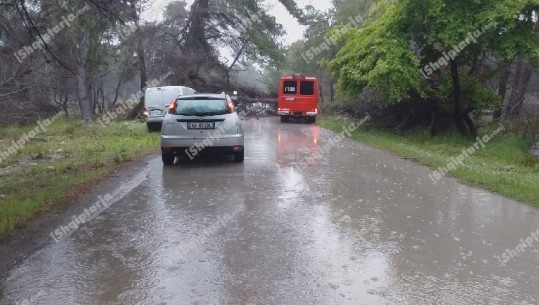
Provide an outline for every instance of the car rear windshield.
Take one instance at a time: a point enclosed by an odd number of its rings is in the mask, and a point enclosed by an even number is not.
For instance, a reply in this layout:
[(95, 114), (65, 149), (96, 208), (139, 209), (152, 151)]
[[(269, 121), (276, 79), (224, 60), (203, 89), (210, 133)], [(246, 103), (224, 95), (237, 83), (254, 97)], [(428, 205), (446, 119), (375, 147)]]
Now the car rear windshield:
[(176, 115), (197, 116), (220, 115), (228, 113), (227, 104), (226, 99), (213, 98), (203, 97), (198, 98), (184, 99), (177, 99)]
[(300, 92), (301, 95), (314, 95), (314, 82), (312, 81), (301, 81)]
[(288, 95), (296, 95), (298, 90), (297, 89), (297, 81), (284, 81), (284, 83), (283, 94)]

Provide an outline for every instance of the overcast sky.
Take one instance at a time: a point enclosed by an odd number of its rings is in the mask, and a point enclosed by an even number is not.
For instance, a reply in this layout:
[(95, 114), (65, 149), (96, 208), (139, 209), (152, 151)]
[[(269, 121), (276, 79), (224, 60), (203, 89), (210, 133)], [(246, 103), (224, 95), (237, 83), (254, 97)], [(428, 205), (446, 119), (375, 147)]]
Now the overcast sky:
[[(265, 0), (270, 9), (270, 13), (276, 17), (278, 22), (284, 26), (287, 33), (285, 39), (285, 43), (289, 44), (302, 38), (304, 29), (303, 27), (299, 26), (293, 17), (289, 15), (285, 8), (276, 0)], [(155, 0), (152, 6), (144, 15), (144, 19), (151, 20), (159, 19), (166, 5), (176, 0)], [(330, 0), (297, 0), (297, 2), (302, 8), (309, 4), (320, 10), (324, 11), (330, 8), (331, 6)], [(189, 5), (194, 1), (191, 0), (186, 0)]]

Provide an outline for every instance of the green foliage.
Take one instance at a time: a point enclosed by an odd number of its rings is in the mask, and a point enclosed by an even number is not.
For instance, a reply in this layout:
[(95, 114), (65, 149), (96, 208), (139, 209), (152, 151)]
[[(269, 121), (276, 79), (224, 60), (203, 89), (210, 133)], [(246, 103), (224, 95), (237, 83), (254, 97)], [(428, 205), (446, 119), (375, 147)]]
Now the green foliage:
[(383, 18), (369, 22), (362, 28), (354, 30), (346, 44), (338, 53), (336, 58), (328, 63), (328, 67), (340, 80), (340, 88), (352, 96), (357, 96), (367, 87), (376, 87), (386, 94), (386, 104), (394, 103), (407, 96), (411, 89), (421, 94), (425, 94), (420, 74), (418, 70), (419, 61), (409, 46), (409, 42), (404, 36), (399, 35), (396, 21), (400, 17), (399, 6), (388, 6)]
[[(468, 75), (464, 75), (461, 80), (461, 87), (462, 93), (465, 98), (463, 105), (465, 109), (474, 109), (479, 113), (483, 110), (491, 109), (493, 107), (501, 107), (501, 100), (498, 93), (486, 87), (477, 79)], [(452, 94), (453, 96), (453, 86), (451, 78), (447, 75), (443, 75), (439, 89), (433, 92), (431, 97), (438, 101), (438, 105), (447, 113), (451, 113), (453, 105)]]
[(478, 59), (489, 54), (496, 54), (503, 60), (511, 60), (516, 56), (524, 57), (534, 62), (539, 58), (539, 41), (537, 33), (537, 21), (532, 18), (539, 7), (538, 0), (509, 0), (499, 1), (495, 4), (488, 0), (469, 1), (465, 0), (402, 0), (398, 1), (379, 1), (372, 8), (368, 20), (362, 28), (353, 30), (351, 37), (346, 44), (327, 65), (334, 75), (339, 77), (340, 88), (351, 95), (356, 96), (364, 89), (370, 87), (377, 88), (386, 95), (386, 104), (399, 102), (413, 93), (450, 103), (453, 88), (448, 64), (444, 65), (430, 76), (431, 80), (422, 78), (421, 68), (437, 62), (449, 62), (444, 54), (453, 48), (467, 42), (454, 59), (461, 75), (464, 100), (472, 107), (482, 109), (499, 106), (500, 99), (484, 85), (484, 80), (469, 72), (478, 64)]
[(308, 75), (314, 75), (318, 68), (316, 65), (307, 62), (304, 58), (304, 53), (307, 46), (302, 42), (294, 42), (289, 48), (287, 54), (286, 63), (284, 66), (283, 74), (302, 73)]
[[(260, 0), (244, 0), (232, 1), (214, 0), (210, 2), (210, 7), (218, 13), (211, 15), (211, 22), (219, 25), (213, 30), (208, 30), (216, 39), (211, 39), (214, 47), (216, 51), (224, 45), (229, 46), (233, 52), (233, 56), (240, 54), (240, 61), (255, 62), (263, 66), (269, 65), (273, 63), (281, 63), (285, 60), (284, 52), (279, 38), (285, 33), (283, 26), (277, 22), (275, 17), (267, 13), (264, 7), (264, 2)], [(298, 8), (295, 0), (281, 0), (281, 2), (292, 16), (294, 17), (301, 23), (305, 22), (304, 14), (302, 10)]]

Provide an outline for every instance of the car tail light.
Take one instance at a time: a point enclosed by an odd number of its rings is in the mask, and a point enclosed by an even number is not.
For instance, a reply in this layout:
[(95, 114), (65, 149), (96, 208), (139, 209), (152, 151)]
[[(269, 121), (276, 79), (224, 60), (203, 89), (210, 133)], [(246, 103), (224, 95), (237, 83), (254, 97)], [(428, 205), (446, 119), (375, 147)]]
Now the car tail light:
[(170, 105), (168, 109), (168, 113), (170, 114), (174, 114), (176, 111), (177, 105), (177, 101), (175, 100), (173, 100)]
[(235, 109), (233, 102), (231, 100), (227, 100), (227, 105), (228, 113), (234, 113)]
[(144, 117), (148, 117), (148, 112), (147, 108), (144, 108), (143, 111), (143, 115)]

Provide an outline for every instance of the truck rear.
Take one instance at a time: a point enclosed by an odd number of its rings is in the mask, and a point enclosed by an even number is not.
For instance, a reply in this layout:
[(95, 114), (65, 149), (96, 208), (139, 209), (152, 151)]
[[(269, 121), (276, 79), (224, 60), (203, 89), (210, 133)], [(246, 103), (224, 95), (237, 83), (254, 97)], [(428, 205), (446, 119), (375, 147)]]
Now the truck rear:
[(292, 76), (282, 77), (280, 81), (280, 85), (278, 101), (278, 114), (281, 118), (281, 122), (288, 122), (290, 118), (294, 118), (305, 119), (309, 122), (314, 123), (318, 114), (319, 92), (319, 86), (317, 78), (312, 77), (298, 76), (294, 75)]

